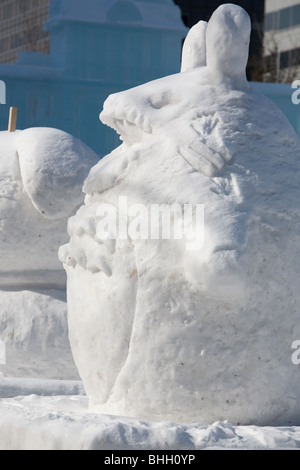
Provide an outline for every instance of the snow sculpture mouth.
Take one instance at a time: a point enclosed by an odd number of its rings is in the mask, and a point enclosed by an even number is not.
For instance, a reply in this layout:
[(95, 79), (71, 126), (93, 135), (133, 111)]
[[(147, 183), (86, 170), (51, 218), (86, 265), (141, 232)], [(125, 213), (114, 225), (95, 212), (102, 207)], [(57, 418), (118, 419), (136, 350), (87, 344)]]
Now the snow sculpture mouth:
[[(161, 81), (162, 88), (161, 92), (155, 92), (149, 96), (147, 86), (143, 85), (128, 91), (109, 96), (104, 105), (100, 118), (103, 123), (111, 127), (118, 132), (123, 140), (127, 143), (132, 143), (141, 141), (146, 134), (152, 134), (154, 128), (157, 128), (157, 117), (160, 122), (159, 114), (155, 111), (160, 111), (161, 109), (169, 106), (174, 107), (177, 103), (171, 91), (163, 89), (164, 81)], [(171, 112), (175, 112), (173, 108)]]

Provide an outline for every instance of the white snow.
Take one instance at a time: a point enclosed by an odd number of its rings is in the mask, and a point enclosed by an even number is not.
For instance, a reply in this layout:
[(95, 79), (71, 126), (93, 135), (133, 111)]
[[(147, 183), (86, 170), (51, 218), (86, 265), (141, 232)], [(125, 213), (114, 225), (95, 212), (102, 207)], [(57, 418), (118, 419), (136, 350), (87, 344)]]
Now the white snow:
[[(104, 415), (89, 413), (87, 397), (76, 393), (76, 395), (40, 396), (39, 394), (0, 399), (0, 450), (109, 450), (122, 451), (132, 451), (133, 456), (137, 450), (150, 450), (179, 451), (184, 455), (184, 451), (211, 450), (291, 450), (300, 448), (300, 427), (277, 427), (235, 426), (228, 422), (222, 422), (218, 421), (210, 425), (195, 423), (188, 425), (162, 421), (152, 421), (140, 420), (127, 417)], [(76, 384), (72, 384), (74, 388), (66, 386), (66, 391), (73, 391)], [(112, 457), (110, 453), (105, 451), (104, 456)], [(0, 395), (1, 397), (2, 382), (0, 378)], [(24, 390), (24, 385), (20, 383), (20, 389)]]
[[(68, 278), (69, 335), (74, 358), (90, 401), (90, 410), (110, 414), (131, 416), (141, 419), (174, 421), (178, 423), (228, 421), (248, 425), (298, 425), (300, 421), (300, 369), (292, 363), (292, 342), (300, 336), (299, 314), (300, 240), (299, 207), (300, 142), (287, 120), (277, 108), (248, 84), (245, 75), (250, 29), (249, 16), (239, 7), (230, 4), (218, 8), (207, 26), (207, 65), (168, 77), (110, 96), (104, 104), (100, 119), (119, 133), (124, 143), (94, 167), (84, 185), (85, 203), (69, 221), (70, 242), (60, 250), (60, 258), (64, 263)], [(131, 233), (144, 223), (143, 214), (150, 214), (152, 204), (205, 205), (204, 245), (193, 251), (187, 251), (187, 234), (180, 239), (167, 240), (118, 236), (112, 223), (106, 234), (101, 236), (103, 207), (111, 207)], [(223, 46), (216, 38), (225, 38)], [(128, 211), (120, 201), (126, 200)]]
[(0, 398), (14, 398), (20, 396), (26, 396), (33, 395), (41, 397), (43, 396), (47, 397), (52, 396), (65, 396), (78, 395), (85, 396), (85, 392), (81, 380), (51, 379), (23, 378), (1, 377), (0, 382)]
[(37, 289), (35, 290), (14, 290), (6, 291), (0, 290), (0, 340), (5, 346), (5, 360), (0, 366), (0, 376), (19, 378), (62, 379), (79, 379), (72, 355), (68, 337), (67, 308), (65, 290), (53, 289)]

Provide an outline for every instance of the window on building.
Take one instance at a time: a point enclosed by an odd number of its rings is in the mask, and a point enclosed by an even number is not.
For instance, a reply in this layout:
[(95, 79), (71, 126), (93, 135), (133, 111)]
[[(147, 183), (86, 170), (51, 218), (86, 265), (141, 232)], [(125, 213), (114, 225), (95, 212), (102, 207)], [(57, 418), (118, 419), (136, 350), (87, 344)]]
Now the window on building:
[(292, 8), (286, 8), (279, 11), (279, 29), (285, 29), (290, 27), (291, 25), (291, 18)]
[(267, 31), (291, 28), (289, 27), (300, 25), (300, 4), (292, 7), (282, 9), (276, 12), (272, 12), (265, 15), (265, 31)]
[(268, 31), (275, 30), (279, 29), (280, 17), (280, 13), (279, 11), (277, 12), (273, 12), (266, 15), (265, 20), (265, 31)]
[(300, 4), (293, 7), (292, 16), (292, 26), (295, 26), (300, 24)]

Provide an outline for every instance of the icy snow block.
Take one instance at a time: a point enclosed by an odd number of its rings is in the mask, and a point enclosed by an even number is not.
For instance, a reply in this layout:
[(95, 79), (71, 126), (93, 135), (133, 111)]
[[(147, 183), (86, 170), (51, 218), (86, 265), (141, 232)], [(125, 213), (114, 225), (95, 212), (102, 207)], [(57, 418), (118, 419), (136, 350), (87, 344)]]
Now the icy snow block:
[[(84, 184), (85, 202), (68, 223), (70, 239), (59, 251), (67, 273), (68, 321), (72, 352), (93, 411), (158, 420), (212, 423), (220, 419), (242, 424), (273, 425), (300, 424), (300, 369), (292, 361), (292, 342), (300, 337), (300, 231), (299, 214), (300, 141), (286, 118), (277, 107), (247, 83), (245, 71), (248, 55), (251, 26), (248, 14), (236, 5), (226, 4), (216, 10), (207, 25), (201, 22), (187, 39), (181, 72), (108, 97), (99, 118), (117, 131), (124, 142), (92, 168)], [(194, 38), (207, 44), (193, 44)], [(195, 58), (195, 51), (199, 51), (199, 62)], [(154, 217), (158, 208), (162, 217)]]
[(0, 255), (1, 259), (0, 274), (0, 286), (43, 285), (59, 286), (65, 284), (65, 275), (57, 256), (58, 247), (67, 240), (67, 220), (76, 211), (83, 201), (82, 185), (91, 167), (99, 161), (98, 156), (82, 142), (61, 130), (49, 128), (30, 128), (16, 133), (0, 132)]

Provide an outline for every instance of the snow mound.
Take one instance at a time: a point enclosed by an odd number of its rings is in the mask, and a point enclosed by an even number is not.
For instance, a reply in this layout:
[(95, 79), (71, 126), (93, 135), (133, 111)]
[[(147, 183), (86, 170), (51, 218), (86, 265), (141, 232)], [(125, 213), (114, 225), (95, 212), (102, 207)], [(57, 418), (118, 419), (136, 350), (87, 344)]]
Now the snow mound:
[[(248, 425), (300, 425), (300, 369), (292, 363), (292, 342), (300, 337), (299, 313), (300, 241), (300, 141), (284, 115), (270, 102), (247, 83), (245, 74), (250, 34), (249, 16), (237, 5), (226, 4), (220, 7), (208, 22), (206, 39), (207, 65), (173, 75), (109, 97), (99, 117), (120, 134), (123, 143), (94, 167), (84, 185), (85, 203), (68, 222), (70, 241), (60, 249), (60, 258), (66, 269), (68, 280), (68, 319), (72, 351), (89, 400), (91, 411), (181, 423), (226, 421)], [(164, 222), (175, 223), (173, 232), (178, 235), (176, 223), (184, 227), (180, 235), (163, 237), (156, 229)], [(199, 216), (199, 232), (193, 226), (198, 209), (204, 209), (204, 222)], [(163, 215), (163, 219), (154, 219), (153, 214), (158, 205)]]
[(78, 380), (78, 375), (71, 352), (68, 334), (66, 294), (64, 290), (45, 289), (34, 291), (25, 290), (15, 291), (0, 291), (0, 322), (1, 326), (0, 343), (3, 348), (0, 360), (0, 376), (18, 378), (71, 379)]
[(82, 203), (82, 185), (90, 169), (99, 159), (89, 147), (79, 140), (63, 131), (50, 128), (31, 128), (17, 134), (16, 148), (19, 158), (20, 169), (24, 188), (36, 210), (47, 219), (57, 219), (69, 217), (76, 207)]

